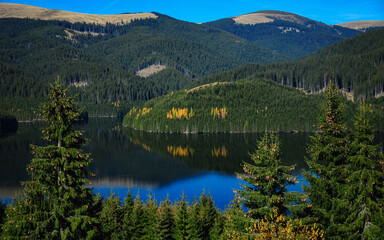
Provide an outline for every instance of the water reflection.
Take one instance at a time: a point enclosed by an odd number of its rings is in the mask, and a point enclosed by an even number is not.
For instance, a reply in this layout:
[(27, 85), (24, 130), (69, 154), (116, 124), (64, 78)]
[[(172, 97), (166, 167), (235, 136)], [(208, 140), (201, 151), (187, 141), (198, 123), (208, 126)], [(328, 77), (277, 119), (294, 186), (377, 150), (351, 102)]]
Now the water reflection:
[[(233, 197), (232, 188), (238, 188), (239, 181), (233, 173), (242, 171), (242, 165), (244, 161), (250, 161), (249, 153), (255, 152), (257, 142), (263, 134), (169, 134), (147, 133), (121, 128), (118, 123), (109, 119), (90, 119), (88, 124), (77, 127), (85, 130), (85, 137), (91, 140), (84, 147), (84, 152), (91, 153), (92, 163), (90, 167), (97, 175), (91, 179), (94, 191), (106, 196), (112, 191), (124, 198), (129, 187), (133, 193), (139, 193), (145, 199), (147, 189), (152, 189), (152, 193), (160, 200), (164, 198), (169, 194), (171, 200), (178, 200), (183, 191), (193, 201), (193, 196), (199, 196), (203, 188), (212, 193), (218, 207), (223, 209)], [(10, 200), (22, 192), (20, 181), (27, 180), (26, 166), (32, 157), (30, 153), (30, 144), (41, 145), (49, 144), (41, 139), (41, 130), (44, 126), (43, 122), (33, 124), (20, 124), (17, 134), (0, 137), (0, 200)], [(297, 165), (293, 173), (301, 178), (300, 171), (307, 168), (304, 158), (309, 135), (304, 133), (296, 134), (280, 133), (282, 159), (283, 165)], [(291, 190), (300, 190), (299, 186), (293, 186)], [(376, 138), (383, 141), (384, 133)]]

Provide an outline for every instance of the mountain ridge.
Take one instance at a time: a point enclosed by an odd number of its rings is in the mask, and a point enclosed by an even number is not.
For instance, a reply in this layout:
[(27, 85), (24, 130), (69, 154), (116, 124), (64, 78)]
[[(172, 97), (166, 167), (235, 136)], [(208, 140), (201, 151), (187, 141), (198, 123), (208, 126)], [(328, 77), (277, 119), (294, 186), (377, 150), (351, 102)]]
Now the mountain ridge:
[(108, 22), (108, 23), (119, 24), (123, 23), (126, 24), (138, 19), (157, 18), (156, 14), (150, 13), (143, 13), (121, 14), (106, 15), (94, 14), (89, 14), (73, 12), (55, 9), (50, 9), (33, 6), (29, 5), (9, 3), (0, 3), (0, 18), (26, 18), (42, 20), (52, 20), (67, 21), (72, 23), (81, 22), (90, 23), (90, 24), (94, 23), (104, 25)]

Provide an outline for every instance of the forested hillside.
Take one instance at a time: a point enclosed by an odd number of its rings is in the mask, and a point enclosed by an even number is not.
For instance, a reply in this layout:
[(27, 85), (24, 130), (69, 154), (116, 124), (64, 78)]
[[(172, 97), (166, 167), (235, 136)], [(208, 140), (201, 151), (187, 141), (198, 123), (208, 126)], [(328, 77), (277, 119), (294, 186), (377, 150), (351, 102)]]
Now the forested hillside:
[(337, 43), (303, 59), (287, 63), (265, 64), (250, 64), (228, 71), (204, 78), (191, 86), (197, 86), (201, 84), (223, 81), (234, 81), (252, 76), (256, 78), (264, 78), (272, 80), (281, 84), (299, 88), (308, 92), (319, 92), (326, 86), (330, 79), (334, 77), (338, 86), (346, 91), (356, 100), (382, 96), (384, 89), (384, 43), (382, 40), (384, 37), (384, 29), (377, 29)]
[(218, 20), (211, 22), (204, 23), (204, 25), (221, 29), (248, 40), (254, 42), (279, 53), (288, 56), (292, 59), (302, 57), (315, 52), (325, 47), (333, 44), (339, 41), (356, 35), (361, 33), (361, 31), (350, 29), (335, 25), (331, 26), (291, 13), (279, 11), (260, 11), (254, 13), (228, 18)]
[[(143, 101), (180, 89), (197, 78), (230, 69), (248, 62), (271, 62), (284, 60), (285, 58), (245, 40), (223, 31), (200, 25), (184, 22), (158, 14), (158, 19), (135, 20), (128, 24), (113, 24), (101, 25), (25, 19), (0, 19), (0, 74), (1, 109), (12, 111), (20, 118), (30, 118), (33, 114), (32, 108), (38, 105), (46, 94), (47, 83), (52, 82), (59, 76), (66, 83), (71, 86), (73, 93), (78, 93), (80, 102), (93, 114), (111, 115), (116, 110), (111, 110), (112, 103), (120, 101), (119, 105), (130, 105), (137, 101)], [(166, 70), (145, 79), (135, 75), (135, 72), (152, 64), (160, 64), (166, 66)]]

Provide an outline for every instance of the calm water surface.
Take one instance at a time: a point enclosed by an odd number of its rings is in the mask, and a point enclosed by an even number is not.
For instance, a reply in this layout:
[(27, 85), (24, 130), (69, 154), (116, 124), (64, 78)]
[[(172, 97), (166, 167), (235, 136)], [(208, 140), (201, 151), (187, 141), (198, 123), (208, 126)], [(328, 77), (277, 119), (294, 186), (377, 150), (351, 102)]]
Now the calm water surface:
[[(123, 129), (113, 119), (90, 119), (89, 123), (81, 126), (90, 142), (84, 146), (84, 152), (90, 152), (94, 162), (89, 167), (96, 173), (96, 177), (92, 178), (92, 187), (95, 193), (99, 193), (104, 197), (109, 196), (112, 192), (124, 198), (129, 190), (135, 195), (139, 194), (144, 201), (150, 191), (159, 202), (168, 196), (172, 201), (180, 200), (183, 191), (190, 202), (201, 194), (203, 189), (212, 194), (218, 208), (223, 209), (234, 197), (233, 189), (239, 189), (240, 181), (234, 173), (242, 171), (241, 164), (250, 160), (249, 153), (254, 152), (256, 148), (256, 142), (263, 136), (259, 134), (195, 134), (191, 135), (179, 134), (157, 134), (140, 132), (129, 129)], [(41, 139), (41, 130), (44, 126), (43, 122), (32, 124), (20, 124), (17, 134), (9, 135), (0, 137), (0, 200), (8, 202), (23, 191), (19, 181), (28, 180), (28, 175), (25, 169), (31, 158), (29, 144), (44, 145), (49, 144)], [(309, 135), (304, 133), (298, 134), (279, 134), (282, 144), (282, 160), (284, 165), (296, 164), (296, 170), (292, 173), (302, 179), (300, 170), (307, 168), (304, 159), (306, 147)], [(290, 190), (300, 191), (300, 184), (294, 185)], [(383, 133), (378, 138), (383, 141)]]

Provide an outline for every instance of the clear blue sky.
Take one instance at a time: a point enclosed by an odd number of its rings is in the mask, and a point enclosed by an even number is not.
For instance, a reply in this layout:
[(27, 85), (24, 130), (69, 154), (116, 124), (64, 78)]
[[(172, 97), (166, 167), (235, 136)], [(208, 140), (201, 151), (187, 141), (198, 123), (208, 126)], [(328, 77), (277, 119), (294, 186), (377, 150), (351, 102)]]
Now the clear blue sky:
[(280, 10), (294, 13), (328, 24), (334, 24), (352, 21), (367, 20), (384, 20), (384, 0), (324, 0), (320, 1), (314, 0), (217, 0), (113, 0), (62, 0), (58, 1), (54, 0), (12, 0), (4, 1), (0, 0), (0, 2), (7, 2), (24, 4), (42, 7), (52, 9), (57, 9), (84, 13), (99, 14), (113, 14), (129, 12), (159, 12), (181, 20), (198, 23), (216, 20), (262, 10)]

